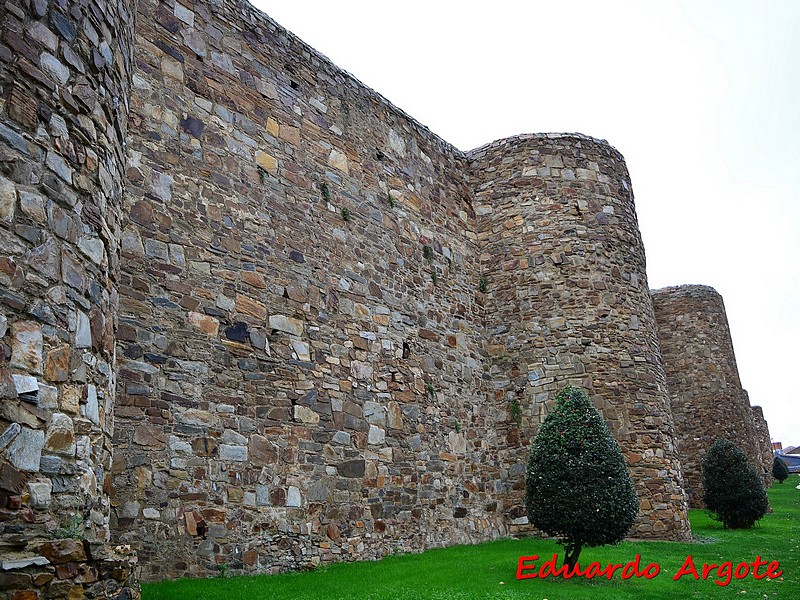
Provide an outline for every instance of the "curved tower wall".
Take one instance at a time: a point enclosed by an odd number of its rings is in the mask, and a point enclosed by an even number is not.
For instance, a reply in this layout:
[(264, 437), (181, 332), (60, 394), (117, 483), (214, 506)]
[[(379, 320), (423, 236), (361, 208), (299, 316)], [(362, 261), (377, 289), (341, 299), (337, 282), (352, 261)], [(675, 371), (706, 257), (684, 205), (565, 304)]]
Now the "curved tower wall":
[[(49, 598), (78, 597), (98, 579), (126, 579), (127, 566), (112, 574), (99, 560), (112, 557), (102, 547), (109, 537), (109, 497), (115, 385), (115, 328), (118, 297), (120, 224), (125, 167), (124, 154), (132, 63), (133, 1), (119, 0), (99, 4), (83, 1), (64, 3), (31, 2), (5, 3), (0, 9), (0, 304), (0, 398), (0, 507), (5, 508), (0, 527), (0, 550), (4, 569), (13, 569), (15, 576), (2, 581), (16, 589), (34, 586)], [(52, 563), (83, 563), (79, 573), (62, 570), (54, 580)], [(117, 592), (122, 581), (94, 585)]]
[(624, 453), (640, 499), (640, 512), (632, 535), (683, 540), (690, 534), (668, 399), (645, 271), (645, 257), (637, 222), (629, 176), (622, 156), (605, 142), (578, 135), (544, 134), (504, 139), (470, 153), (470, 178), (474, 193), (481, 249), (480, 266), (485, 288), (486, 353), (489, 357), (494, 411), (508, 416), (498, 432), (508, 445), (500, 459), (506, 494), (505, 510), (515, 525), (525, 525), (524, 471), (529, 443), (554, 401), (554, 394), (567, 383), (583, 386), (608, 423)]
[(685, 487), (692, 507), (702, 507), (701, 460), (710, 445), (718, 438), (725, 438), (737, 444), (746, 454), (755, 468), (761, 461), (757, 452), (749, 400), (741, 385), (724, 304), (721, 295), (710, 286), (686, 285), (655, 290), (652, 295), (669, 392), (678, 440), (679, 455), (684, 469)]
[[(756, 456), (758, 457), (760, 465), (759, 472), (761, 474), (766, 486), (770, 486), (774, 479), (772, 475), (772, 465), (774, 457), (768, 425), (764, 417), (762, 408), (759, 406), (750, 406), (752, 416), (754, 436), (756, 448)], [(746, 392), (748, 405), (749, 403), (749, 396)]]

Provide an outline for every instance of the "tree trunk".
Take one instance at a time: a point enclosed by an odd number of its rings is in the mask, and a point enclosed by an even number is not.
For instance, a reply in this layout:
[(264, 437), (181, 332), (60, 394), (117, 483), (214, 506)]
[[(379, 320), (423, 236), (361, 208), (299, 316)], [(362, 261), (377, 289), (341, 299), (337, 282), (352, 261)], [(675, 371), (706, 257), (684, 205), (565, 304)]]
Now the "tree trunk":
[(564, 561), (564, 566), (567, 566), (569, 570), (573, 570), (575, 565), (577, 562), (582, 549), (582, 544), (579, 542), (565, 546), (565, 550)]

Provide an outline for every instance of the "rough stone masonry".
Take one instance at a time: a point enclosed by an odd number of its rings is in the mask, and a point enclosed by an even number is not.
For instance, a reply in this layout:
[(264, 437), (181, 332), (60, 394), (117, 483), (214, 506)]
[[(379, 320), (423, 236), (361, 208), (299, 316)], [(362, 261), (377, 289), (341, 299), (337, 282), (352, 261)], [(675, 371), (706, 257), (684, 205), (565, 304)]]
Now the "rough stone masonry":
[[(585, 386), (622, 446), (640, 498), (640, 513), (631, 535), (653, 539), (689, 539), (680, 422), (672, 417), (669, 356), (661, 352), (656, 325), (628, 172), (622, 156), (605, 142), (576, 134), (538, 134), (505, 139), (465, 154), (454, 148), (249, 5), (239, 0), (191, 2), (10, 0), (0, 7), (0, 549), (0, 593), (12, 598), (135, 597), (133, 548), (144, 580), (217, 574), (220, 565), (241, 573), (270, 572), (508, 536), (528, 529), (522, 499), (527, 448), (558, 389), (568, 382)], [(764, 418), (750, 418), (752, 434), (746, 450), (755, 456), (769, 439)], [(735, 409), (751, 414), (741, 393)], [(731, 360), (711, 353), (707, 364)]]

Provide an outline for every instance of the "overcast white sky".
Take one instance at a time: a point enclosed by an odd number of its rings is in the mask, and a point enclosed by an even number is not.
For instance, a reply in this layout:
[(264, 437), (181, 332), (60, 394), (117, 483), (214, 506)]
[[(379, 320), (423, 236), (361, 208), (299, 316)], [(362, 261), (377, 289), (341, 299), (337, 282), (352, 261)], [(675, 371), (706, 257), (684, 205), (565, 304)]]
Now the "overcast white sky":
[(459, 149), (468, 150), (499, 138), (526, 132), (575, 131), (606, 139), (624, 154), (632, 177), (641, 232), (646, 247), (650, 288), (689, 283), (713, 285), (724, 297), (743, 386), (750, 392), (751, 403), (763, 406), (773, 440), (800, 445), (800, 387), (797, 345), (800, 341), (800, 2), (791, 0), (646, 1), (475, 1), (257, 0), (253, 3), (295, 34)]

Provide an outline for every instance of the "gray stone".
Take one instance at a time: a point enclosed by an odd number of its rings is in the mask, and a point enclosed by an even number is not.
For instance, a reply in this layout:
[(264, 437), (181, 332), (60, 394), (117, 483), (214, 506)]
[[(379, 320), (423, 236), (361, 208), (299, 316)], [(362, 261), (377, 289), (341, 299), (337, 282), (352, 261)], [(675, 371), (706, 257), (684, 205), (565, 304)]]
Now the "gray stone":
[(261, 484), (256, 484), (256, 505), (261, 506), (266, 506), (270, 505), (269, 490), (269, 486)]
[(303, 322), (301, 320), (283, 315), (271, 315), (269, 318), (269, 325), (272, 329), (288, 333), (300, 337), (303, 331)]
[(117, 509), (117, 513), (118, 517), (123, 518), (134, 519), (138, 517), (141, 505), (138, 501), (132, 500), (122, 503)]
[(91, 337), (91, 330), (89, 317), (84, 312), (80, 310), (76, 312), (75, 348), (90, 348), (92, 340)]
[(44, 52), (40, 57), (40, 62), (42, 70), (52, 77), (58, 84), (63, 85), (69, 81), (70, 74), (70, 70), (54, 56), (47, 52)]
[(245, 446), (231, 445), (221, 444), (219, 447), (219, 459), (224, 460), (238, 462), (247, 462), (248, 458), (248, 448)]
[(2, 570), (9, 570), (22, 569), (31, 566), (42, 566), (49, 565), (50, 561), (46, 558), (42, 556), (33, 556), (24, 558), (4, 559), (2, 562)]
[(30, 506), (34, 509), (41, 510), (49, 508), (52, 498), (52, 491), (53, 487), (51, 482), (48, 478), (48, 480), (37, 481), (28, 483), (28, 491), (30, 495)]
[(102, 263), (104, 255), (104, 244), (102, 240), (96, 237), (83, 237), (78, 240), (78, 248), (93, 262), (98, 265)]
[(28, 216), (39, 223), (45, 223), (47, 217), (45, 207), (45, 198), (39, 194), (27, 191), (21, 190), (19, 192), (20, 209)]
[(286, 507), (300, 507), (302, 502), (300, 490), (294, 486), (289, 486), (286, 499)]
[(366, 401), (364, 404), (364, 418), (369, 423), (379, 425), (385, 424), (386, 418), (386, 412), (383, 406), (378, 403), (371, 401)]
[(350, 444), (351, 438), (350, 434), (344, 431), (338, 431), (332, 436), (332, 441), (337, 444), (349, 446)]
[(37, 377), (14, 374), (12, 375), (17, 393), (18, 394), (28, 394), (37, 392), (39, 388), (39, 384), (36, 378)]
[(368, 443), (373, 444), (381, 444), (385, 443), (385, 430), (382, 429), (374, 425), (370, 425), (368, 436)]
[(16, 187), (14, 183), (4, 177), (0, 176), (0, 222), (9, 223), (13, 221), (15, 210), (17, 197), (16, 192)]
[(243, 446), (247, 444), (247, 439), (242, 435), (230, 429), (225, 429), (222, 436), (220, 441), (223, 444), (239, 446)]
[(351, 460), (340, 463), (337, 467), (338, 472), (340, 476), (350, 478), (359, 478), (364, 477), (366, 465), (365, 460), (361, 459)]
[(68, 137), (68, 130), (66, 122), (63, 117), (55, 113), (54, 112), (51, 116), (49, 124), (49, 131), (51, 135), (58, 137)]
[(96, 425), (99, 425), (99, 408), (96, 385), (90, 384), (87, 387), (87, 396), (86, 403), (83, 409), (84, 416), (90, 420)]
[(8, 321), (6, 316), (4, 315), (0, 315), (0, 338), (4, 337), (7, 331), (8, 327)]
[(3, 450), (17, 435), (20, 431), (21, 427), (18, 423), (14, 422), (9, 425), (0, 435), (0, 450)]
[(7, 457), (10, 463), (16, 468), (21, 471), (39, 472), (41, 454), (44, 443), (44, 432), (40, 430), (34, 430), (26, 427), (22, 427), (19, 433), (9, 446), (7, 452)]
[(371, 381), (374, 373), (373, 366), (369, 363), (358, 361), (351, 361), (351, 374), (357, 379)]
[(53, 151), (48, 151), (46, 159), (46, 163), (49, 168), (55, 172), (58, 176), (69, 184), (72, 184), (72, 176), (73, 170), (66, 162), (62, 156)]

